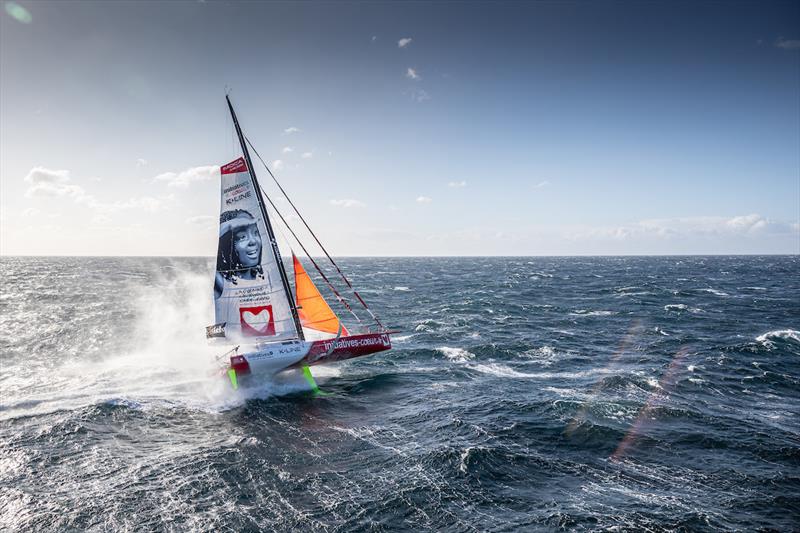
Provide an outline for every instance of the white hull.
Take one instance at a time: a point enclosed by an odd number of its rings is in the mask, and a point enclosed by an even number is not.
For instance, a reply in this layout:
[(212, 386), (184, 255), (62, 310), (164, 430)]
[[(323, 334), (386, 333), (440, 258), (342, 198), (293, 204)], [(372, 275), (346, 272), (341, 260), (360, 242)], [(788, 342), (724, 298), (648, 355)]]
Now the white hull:
[(300, 341), (288, 341), (279, 343), (258, 346), (256, 351), (244, 353), (242, 354), (246, 359), (249, 364), (250, 372), (255, 375), (269, 376), (273, 375), (302, 360), (308, 353), (313, 343)]

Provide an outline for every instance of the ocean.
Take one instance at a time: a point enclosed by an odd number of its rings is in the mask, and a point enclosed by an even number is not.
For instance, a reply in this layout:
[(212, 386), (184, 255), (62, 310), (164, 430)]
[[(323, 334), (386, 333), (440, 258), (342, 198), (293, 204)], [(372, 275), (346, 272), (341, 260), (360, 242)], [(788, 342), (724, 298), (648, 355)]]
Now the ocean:
[(0, 269), (0, 530), (9, 531), (583, 531), (791, 531), (800, 525), (800, 258), (796, 256), (664, 257), (342, 258), (339, 263), (386, 326), (397, 330), (391, 351), (337, 365), (312, 369), (325, 395), (315, 395), (294, 384), (264, 383), (234, 392), (225, 381), (209, 373), (209, 360), (221, 350), (205, 345), (204, 327), (213, 322), (213, 261), (205, 258), (1, 258)]

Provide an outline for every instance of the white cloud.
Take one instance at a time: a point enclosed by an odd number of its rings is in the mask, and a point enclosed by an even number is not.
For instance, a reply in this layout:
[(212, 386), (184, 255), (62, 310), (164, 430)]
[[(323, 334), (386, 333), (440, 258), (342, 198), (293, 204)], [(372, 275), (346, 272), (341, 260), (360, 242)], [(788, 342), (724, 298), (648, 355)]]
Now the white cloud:
[(292, 126), (285, 129), (284, 130), (284, 134), (288, 134), (287, 135), (300, 132), (301, 131), (299, 128)]
[(218, 220), (218, 218), (210, 215), (201, 215), (197, 216), (188, 217), (185, 222), (188, 224), (204, 226), (209, 225)]
[(539, 189), (547, 186), (550, 184), (549, 181), (545, 180), (546, 181), (542, 181), (532, 187), (534, 189)]
[(280, 170), (284, 168), (284, 163), (283, 161), (278, 159), (279, 160), (276, 160), (272, 161), (271, 165), (272, 169), (276, 171)]
[(407, 68), (406, 77), (407, 77), (414, 80), (420, 80), (421, 78), (420, 76), (414, 68), (409, 67)]
[(136, 161), (136, 167), (140, 167), (147, 166), (148, 162), (147, 160), (142, 158), (138, 158)]
[(733, 217), (725, 222), (725, 227), (731, 231), (749, 233), (758, 231), (764, 229), (769, 225), (768, 221), (759, 215), (755, 214)]
[(411, 99), (417, 102), (422, 102), (430, 99), (429, 94), (425, 90), (421, 89), (414, 89), (411, 93)]
[(30, 207), (25, 209), (21, 214), (25, 217), (34, 217), (39, 215), (43, 212), (39, 209)]
[(358, 200), (354, 199), (331, 199), (329, 203), (334, 206), (346, 208), (354, 208), (352, 207), (361, 208), (366, 207), (366, 204)]
[(167, 204), (174, 200), (174, 195), (165, 195), (157, 197), (144, 196), (140, 197), (134, 197), (122, 202), (118, 201), (110, 204), (95, 203), (92, 207), (104, 212), (111, 212), (129, 209), (140, 209), (149, 212), (155, 212), (166, 208)]
[(411, 43), (413, 39), (409, 37), (405, 38), (401, 38), (398, 42), (398, 47), (401, 48), (405, 48)]
[(211, 180), (219, 177), (219, 166), (200, 166), (187, 169), (179, 173), (169, 172), (160, 174), (153, 178), (154, 181), (165, 181), (171, 187), (188, 187), (191, 183)]
[(614, 227), (599, 227), (575, 231), (568, 236), (573, 239), (600, 239), (627, 240), (641, 238), (672, 239), (684, 239), (690, 237), (732, 237), (736, 236), (745, 237), (752, 237), (769, 234), (777, 234), (798, 233), (798, 229), (792, 224), (771, 221), (757, 214), (729, 217), (715, 217), (709, 216), (643, 220), (632, 224)]
[(425, 196), (421, 196), (417, 197), (416, 202), (422, 204), (427, 204), (432, 202), (432, 198)]
[(25, 177), (24, 181), (32, 185), (25, 191), (25, 196), (30, 198), (40, 196), (66, 196), (71, 198), (78, 202), (92, 201), (92, 198), (86, 194), (84, 189), (80, 186), (69, 183), (71, 180), (69, 170), (53, 170), (42, 167), (33, 167)]
[[(25, 193), (26, 197), (58, 196), (70, 198), (74, 201), (100, 213), (108, 213), (126, 209), (139, 209), (152, 212), (163, 209), (175, 199), (173, 194), (156, 197), (145, 196), (131, 198), (125, 201), (118, 201), (111, 203), (100, 202), (94, 196), (87, 194), (83, 187), (71, 183), (69, 171), (63, 170), (52, 170), (41, 167), (34, 167), (23, 180), (32, 184)], [(219, 167), (208, 167), (217, 169)]]
[(791, 50), (800, 49), (800, 40), (792, 39), (785, 39), (781, 37), (775, 41), (775, 46), (782, 49)]
[(301, 157), (304, 159), (309, 159), (313, 157), (313, 153), (311, 152), (304, 152)]
[(293, 152), (293, 148), (289, 146), (287, 146), (282, 149), (282, 153), (289, 153)]
[(452, 181), (448, 183), (448, 186), (452, 188), (461, 188), (466, 187), (467, 183), (466, 181), (462, 180), (462, 181), (455, 182), (457, 181)]
[(34, 167), (29, 172), (24, 179), (25, 182), (36, 184), (45, 182), (50, 183), (62, 183), (70, 180), (69, 171), (67, 170), (53, 170), (42, 167)]

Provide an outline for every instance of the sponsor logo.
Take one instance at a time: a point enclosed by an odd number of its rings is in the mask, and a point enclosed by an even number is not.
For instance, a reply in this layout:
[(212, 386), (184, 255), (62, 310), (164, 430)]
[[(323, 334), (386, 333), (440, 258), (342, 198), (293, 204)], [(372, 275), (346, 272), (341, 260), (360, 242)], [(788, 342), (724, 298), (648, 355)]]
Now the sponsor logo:
[(205, 327), (206, 329), (206, 337), (209, 338), (221, 337), (225, 337), (225, 327), (226, 323), (224, 322)]
[[(391, 346), (390, 340), (388, 335), (380, 335), (382, 336), (377, 336), (346, 338), (335, 341), (335, 349), (350, 349), (362, 347), (367, 347), (379, 345), (387, 347)], [(324, 342), (324, 347), (326, 351), (330, 349), (334, 342), (333, 340)]]
[(250, 191), (247, 191), (225, 200), (226, 205), (230, 205), (251, 197), (252, 195)]
[(223, 193), (226, 194), (236, 191), (238, 193), (237, 189), (240, 189), (249, 188), (249, 183), (247, 182), (242, 182), (228, 187), (223, 190)]
[(221, 174), (226, 174), (237, 173), (247, 171), (247, 166), (243, 158), (240, 158), (236, 160), (221, 167)]
[(243, 307), (239, 309), (242, 336), (275, 336), (275, 327), (272, 308), (271, 304), (254, 307)]

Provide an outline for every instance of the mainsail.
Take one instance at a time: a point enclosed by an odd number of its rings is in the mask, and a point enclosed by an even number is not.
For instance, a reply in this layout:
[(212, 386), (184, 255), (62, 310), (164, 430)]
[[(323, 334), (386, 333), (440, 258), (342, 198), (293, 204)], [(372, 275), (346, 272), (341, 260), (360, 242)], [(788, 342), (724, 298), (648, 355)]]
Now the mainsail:
[(216, 319), (218, 324), (223, 324), (224, 336), (233, 342), (262, 342), (268, 340), (280, 340), (299, 337), (287, 292), (283, 283), (278, 259), (270, 241), (268, 228), (259, 201), (259, 192), (255, 187), (245, 159), (241, 158), (221, 167), (221, 208), (216, 273), (214, 290)]
[(349, 333), (325, 300), (315, 285), (297, 257), (293, 253), (293, 259), (295, 278), (295, 299), (298, 309), (299, 318), (303, 327), (327, 333), (337, 334), (341, 325), (341, 335), (348, 337)]

